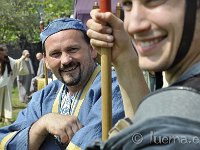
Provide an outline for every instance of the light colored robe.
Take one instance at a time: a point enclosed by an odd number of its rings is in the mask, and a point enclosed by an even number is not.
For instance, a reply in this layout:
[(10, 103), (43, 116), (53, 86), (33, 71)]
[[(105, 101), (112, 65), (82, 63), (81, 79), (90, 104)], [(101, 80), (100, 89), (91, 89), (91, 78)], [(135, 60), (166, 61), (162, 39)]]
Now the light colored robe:
[(8, 77), (7, 68), (6, 66), (5, 71), (3, 75), (1, 76), (0, 77), (0, 118), (4, 117), (10, 119), (12, 118), (12, 100), (11, 102), (12, 92), (13, 84), (15, 79), (19, 74), (22, 75), (28, 74), (28, 69), (25, 62), (22, 58), (16, 60), (10, 57), (9, 56), (10, 63), (12, 70), (11, 74)]
[(31, 93), (30, 92), (31, 81), (34, 76), (35, 76), (34, 73), (32, 62), (30, 58), (29, 59), (24, 61), (26, 62), (29, 72), (27, 75), (18, 75), (17, 78), (17, 82), (19, 93), (19, 100), (22, 102), (28, 102), (29, 100), (28, 101), (28, 97)]
[(38, 69), (37, 72), (37, 76), (41, 76), (39, 75), (44, 74), (44, 60), (42, 58), (39, 63)]

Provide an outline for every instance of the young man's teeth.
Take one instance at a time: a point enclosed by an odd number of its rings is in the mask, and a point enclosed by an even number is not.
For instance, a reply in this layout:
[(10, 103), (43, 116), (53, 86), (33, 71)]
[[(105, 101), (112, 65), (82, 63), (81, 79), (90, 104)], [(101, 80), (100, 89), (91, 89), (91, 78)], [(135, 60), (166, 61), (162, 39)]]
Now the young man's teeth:
[(149, 47), (153, 45), (154, 44), (158, 43), (159, 41), (159, 39), (154, 39), (156, 40), (149, 41), (141, 42), (141, 47)]

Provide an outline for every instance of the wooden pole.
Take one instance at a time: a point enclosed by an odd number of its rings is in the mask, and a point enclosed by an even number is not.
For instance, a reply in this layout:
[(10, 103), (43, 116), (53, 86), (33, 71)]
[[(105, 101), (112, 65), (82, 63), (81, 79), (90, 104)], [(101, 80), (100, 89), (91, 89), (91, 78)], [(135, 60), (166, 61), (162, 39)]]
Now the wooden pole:
[[(102, 83), (102, 140), (104, 141), (108, 139), (108, 135), (109, 131), (112, 127), (112, 94), (111, 69), (111, 51), (110, 49), (102, 48), (101, 51), (101, 63)], [(100, 0), (100, 11), (102, 12), (106, 12), (111, 11), (111, 1), (109, 0)]]
[(99, 7), (98, 2), (95, 2), (93, 6), (93, 9), (99, 9)]
[(122, 8), (120, 3), (118, 1), (116, 8), (116, 16), (121, 19), (122, 15)]
[[(48, 73), (45, 61), (44, 63), (44, 71), (45, 81), (45, 85), (48, 85)], [(44, 29), (44, 22), (42, 21), (40, 21), (40, 31), (41, 33)]]

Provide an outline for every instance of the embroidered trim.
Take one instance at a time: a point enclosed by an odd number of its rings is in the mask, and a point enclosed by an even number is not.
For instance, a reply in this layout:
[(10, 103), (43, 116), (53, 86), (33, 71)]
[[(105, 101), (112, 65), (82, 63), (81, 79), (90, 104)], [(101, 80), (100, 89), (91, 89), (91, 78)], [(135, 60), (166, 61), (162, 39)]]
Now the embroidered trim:
[(71, 142), (70, 142), (67, 147), (66, 150), (81, 150), (81, 148), (80, 147), (76, 145)]
[(60, 100), (62, 100), (59, 111), (61, 114), (69, 115), (73, 115), (74, 112), (78, 102), (78, 96), (80, 92), (81, 91), (79, 91), (72, 95), (69, 95), (68, 91), (66, 95), (65, 93), (65, 89), (63, 89), (61, 98), (63, 98)]
[(18, 132), (16, 131), (14, 132), (13, 132), (9, 134), (3, 138), (0, 144), (0, 150), (6, 149), (5, 148), (6, 144), (13, 136), (14, 138), (14, 135)]
[[(80, 96), (77, 106), (75, 108), (75, 112), (74, 112), (74, 108), (71, 110), (75, 113), (72, 115), (77, 117), (78, 115), (82, 104), (89, 89), (91, 85), (95, 79), (97, 75), (100, 71), (100, 66), (97, 66), (94, 71), (87, 84), (84, 88)], [(58, 93), (55, 100), (52, 108), (52, 112), (58, 113), (59, 111), (59, 99), (63, 89), (64, 88), (64, 84), (63, 84)]]
[(64, 87), (64, 84), (63, 84), (58, 93), (55, 100), (52, 108), (52, 112), (57, 113), (59, 112), (59, 102), (60, 94), (61, 94)]
[(91, 85), (95, 79), (97, 75), (100, 71), (100, 66), (97, 66), (94, 71), (87, 84), (83, 90), (83, 92), (82, 92), (75, 111), (74, 113), (74, 117), (75, 115), (77, 118), (78, 115), (82, 104), (89, 89)]
[(72, 104), (71, 113), (73, 115), (75, 111), (78, 104), (79, 99), (81, 92), (80, 90), (76, 95), (75, 97), (75, 101), (73, 103), (75, 104)]

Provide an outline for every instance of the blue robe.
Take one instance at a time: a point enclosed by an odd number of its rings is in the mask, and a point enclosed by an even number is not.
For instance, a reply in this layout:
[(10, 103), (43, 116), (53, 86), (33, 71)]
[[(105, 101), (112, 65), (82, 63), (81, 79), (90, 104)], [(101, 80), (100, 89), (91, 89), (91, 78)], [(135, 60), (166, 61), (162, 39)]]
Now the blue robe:
[[(57, 80), (52, 82), (43, 89), (35, 93), (32, 98), (26, 109), (22, 110), (19, 114), (15, 122), (9, 126), (4, 127), (0, 129), (0, 138), (1, 142), (0, 145), (0, 149), (4, 148), (10, 150), (28, 150), (28, 138), (29, 130), (32, 124), (36, 121), (42, 116), (48, 113), (55, 112), (59, 112), (61, 100), (60, 95), (64, 84)], [(101, 123), (102, 119), (101, 113), (101, 107), (102, 103), (101, 96), (101, 76), (99, 67), (97, 67), (84, 88), (75, 111), (74, 115), (79, 117), (78, 118), (83, 126), (78, 132), (76, 132), (71, 141), (67, 147), (67, 149), (84, 149), (88, 145), (92, 143), (97, 139), (101, 139), (102, 131), (102, 127)], [(112, 71), (112, 103), (113, 125), (120, 119), (124, 117), (124, 111), (123, 104), (118, 83), (116, 77), (115, 71)], [(56, 150), (65, 149), (66, 146), (61, 144), (57, 140), (54, 136), (49, 134), (46, 139), (43, 143), (40, 149), (43, 150)]]

